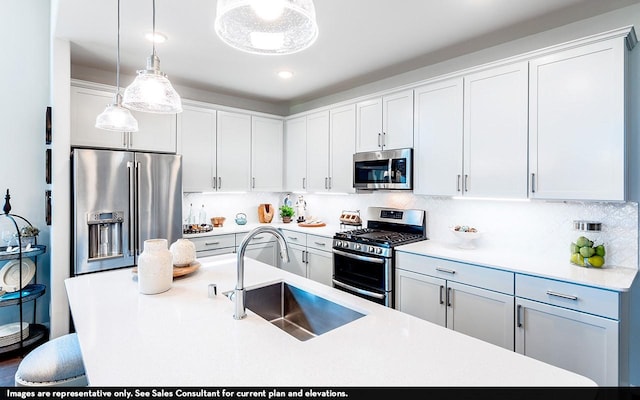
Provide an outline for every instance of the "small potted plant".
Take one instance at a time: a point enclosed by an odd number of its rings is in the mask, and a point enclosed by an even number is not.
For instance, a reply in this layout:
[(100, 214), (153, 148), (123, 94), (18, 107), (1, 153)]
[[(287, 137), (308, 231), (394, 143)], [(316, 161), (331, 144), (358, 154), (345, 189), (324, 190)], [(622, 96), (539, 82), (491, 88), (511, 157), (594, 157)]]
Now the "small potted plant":
[(284, 223), (289, 223), (294, 215), (295, 211), (293, 207), (286, 205), (282, 205), (279, 209), (281, 218)]
[(30, 225), (26, 225), (20, 229), (21, 242), (23, 246), (29, 244), (35, 247), (36, 243), (36, 238), (40, 232), (38, 228)]

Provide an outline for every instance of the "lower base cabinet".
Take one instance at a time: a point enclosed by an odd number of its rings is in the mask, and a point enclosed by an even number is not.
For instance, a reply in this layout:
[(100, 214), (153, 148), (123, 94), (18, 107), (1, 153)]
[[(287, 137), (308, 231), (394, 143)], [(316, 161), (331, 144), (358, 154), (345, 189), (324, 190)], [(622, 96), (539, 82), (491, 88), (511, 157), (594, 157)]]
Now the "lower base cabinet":
[(516, 295), (521, 297), (516, 297), (516, 352), (585, 376), (593, 380), (600, 386), (612, 386), (627, 385), (628, 373), (627, 360), (620, 355), (629, 354), (620, 335), (620, 323), (618, 319), (620, 299), (617, 292), (536, 277), (516, 275)]
[(396, 309), (420, 318), (502, 347), (510, 350), (514, 350), (513, 326), (514, 322), (513, 307), (514, 298), (510, 295), (480, 288), (440, 278), (405, 270), (400, 268), (401, 262), (396, 268)]
[(332, 238), (315, 235), (301, 233), (296, 231), (282, 230), (288, 244), (290, 261), (287, 263), (281, 263), (281, 268), (287, 271), (313, 280), (327, 285), (332, 287), (333, 263), (333, 254), (331, 250)]

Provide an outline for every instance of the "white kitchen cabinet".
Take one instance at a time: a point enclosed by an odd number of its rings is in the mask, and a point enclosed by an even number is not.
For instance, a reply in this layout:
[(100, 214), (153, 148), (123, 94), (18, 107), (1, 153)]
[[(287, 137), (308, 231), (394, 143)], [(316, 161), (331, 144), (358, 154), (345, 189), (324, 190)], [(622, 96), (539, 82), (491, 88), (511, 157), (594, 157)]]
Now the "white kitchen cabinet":
[(70, 142), (72, 146), (80, 146), (100, 148), (148, 151), (171, 153), (176, 153), (177, 140), (176, 131), (176, 114), (153, 114), (132, 111), (133, 116), (138, 120), (139, 132), (116, 132), (103, 130), (95, 127), (96, 117), (103, 112), (107, 105), (114, 102), (115, 89), (104, 85), (95, 85), (95, 88), (87, 88), (92, 84), (86, 84), (72, 85), (70, 89), (71, 123)]
[(251, 187), (252, 191), (257, 191), (280, 192), (283, 190), (283, 143), (284, 139), (283, 134), (283, 121), (280, 119), (252, 116), (251, 119), (252, 126), (251, 135)]
[(332, 238), (288, 230), (282, 231), (289, 247), (290, 263), (281, 263), (281, 268), (288, 271), (327, 285), (332, 286), (333, 265)]
[(352, 104), (331, 109), (329, 117), (330, 129), (329, 174), (328, 189), (333, 192), (348, 193), (354, 193), (353, 180), (353, 155), (355, 151), (356, 119), (356, 104)]
[(216, 175), (216, 111), (213, 109), (183, 104), (183, 111), (178, 117), (179, 146), (178, 151), (182, 156), (182, 179), (184, 192), (206, 192), (214, 190)]
[(313, 192), (328, 191), (330, 146), (329, 115), (329, 111), (322, 111), (306, 116), (306, 131), (307, 183), (306, 189)]
[(478, 197), (527, 198), (527, 139), (528, 66), (526, 62), (518, 62), (493, 68), (465, 76), (464, 83), (463, 157), (462, 192), (464, 196)]
[(530, 63), (530, 107), (529, 128), (530, 198), (541, 199), (625, 201), (626, 160), (625, 151), (625, 92), (626, 51), (624, 38), (616, 38), (574, 48), (533, 59)]
[[(278, 245), (275, 238), (269, 234), (265, 234), (263, 235), (258, 235), (252, 238), (245, 250), (245, 257), (254, 259), (275, 267), (279, 267)], [(247, 233), (235, 233), (236, 249), (234, 250), (238, 253), (238, 249), (244, 238), (246, 237)]]
[(401, 252), (396, 252), (396, 270), (395, 303), (398, 310), (508, 349), (514, 350), (514, 337), (513, 333), (514, 319), (513, 274), (511, 273), (469, 264)]
[(409, 148), (413, 147), (413, 90), (410, 89), (371, 99), (358, 102), (356, 106), (357, 116), (356, 151), (359, 152), (389, 149)]
[(244, 192), (250, 190), (251, 166), (251, 115), (225, 111), (218, 111), (216, 121), (216, 170), (217, 182), (214, 186), (217, 191), (228, 192)]
[(221, 235), (217, 235), (194, 237), (189, 239), (196, 245), (196, 257), (205, 257), (222, 254), (235, 253), (235, 234), (223, 234)]
[(516, 274), (516, 351), (520, 353), (591, 378), (600, 386), (615, 386), (624, 385), (628, 379), (628, 366), (623, 355), (629, 354), (627, 347), (619, 342), (621, 331), (619, 317), (621, 300), (617, 292), (520, 274)]
[(463, 78), (459, 77), (422, 86), (414, 90), (415, 101), (414, 120), (414, 193), (424, 195), (449, 196), (456, 196), (462, 194), (463, 138)]
[(285, 190), (290, 191), (302, 191), (306, 190), (306, 177), (307, 173), (306, 168), (307, 164), (306, 159), (307, 137), (306, 122), (306, 116), (285, 120), (284, 166)]

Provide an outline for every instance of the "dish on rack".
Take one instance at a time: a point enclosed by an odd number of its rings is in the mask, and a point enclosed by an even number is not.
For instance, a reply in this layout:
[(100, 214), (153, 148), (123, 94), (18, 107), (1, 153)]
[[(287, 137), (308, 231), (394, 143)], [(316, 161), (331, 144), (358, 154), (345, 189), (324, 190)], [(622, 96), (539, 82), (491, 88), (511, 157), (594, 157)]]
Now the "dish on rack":
[[(22, 267), (19, 266), (20, 262), (20, 259), (15, 259), (8, 262), (0, 269), (0, 285), (3, 290), (7, 292), (12, 292), (19, 291), (28, 284), (35, 275), (36, 269), (34, 262), (30, 259), (26, 258), (27, 259), (22, 258)], [(22, 282), (20, 282), (20, 273), (22, 269)]]
[(0, 346), (8, 346), (16, 343), (21, 340), (21, 331), (22, 333), (22, 338), (27, 338), (29, 335), (29, 324), (23, 321), (21, 325), (18, 321), (0, 326)]

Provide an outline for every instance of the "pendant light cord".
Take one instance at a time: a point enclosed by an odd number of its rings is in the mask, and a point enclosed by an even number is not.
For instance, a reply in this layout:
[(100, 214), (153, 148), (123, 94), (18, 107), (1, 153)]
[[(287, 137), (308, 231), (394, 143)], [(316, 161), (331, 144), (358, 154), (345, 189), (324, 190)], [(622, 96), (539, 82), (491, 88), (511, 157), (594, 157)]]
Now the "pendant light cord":
[(153, 56), (156, 56), (155, 41), (156, 40), (155, 33), (156, 32), (155, 27), (155, 22), (156, 18), (155, 13), (156, 13), (155, 4), (155, 0), (153, 0), (152, 17), (153, 18), (152, 29), (153, 33), (152, 34), (152, 45), (153, 53), (152, 51)]
[(117, 55), (116, 78), (116, 83), (117, 89), (116, 93), (119, 94), (120, 86), (120, 0), (118, 0), (117, 3)]

